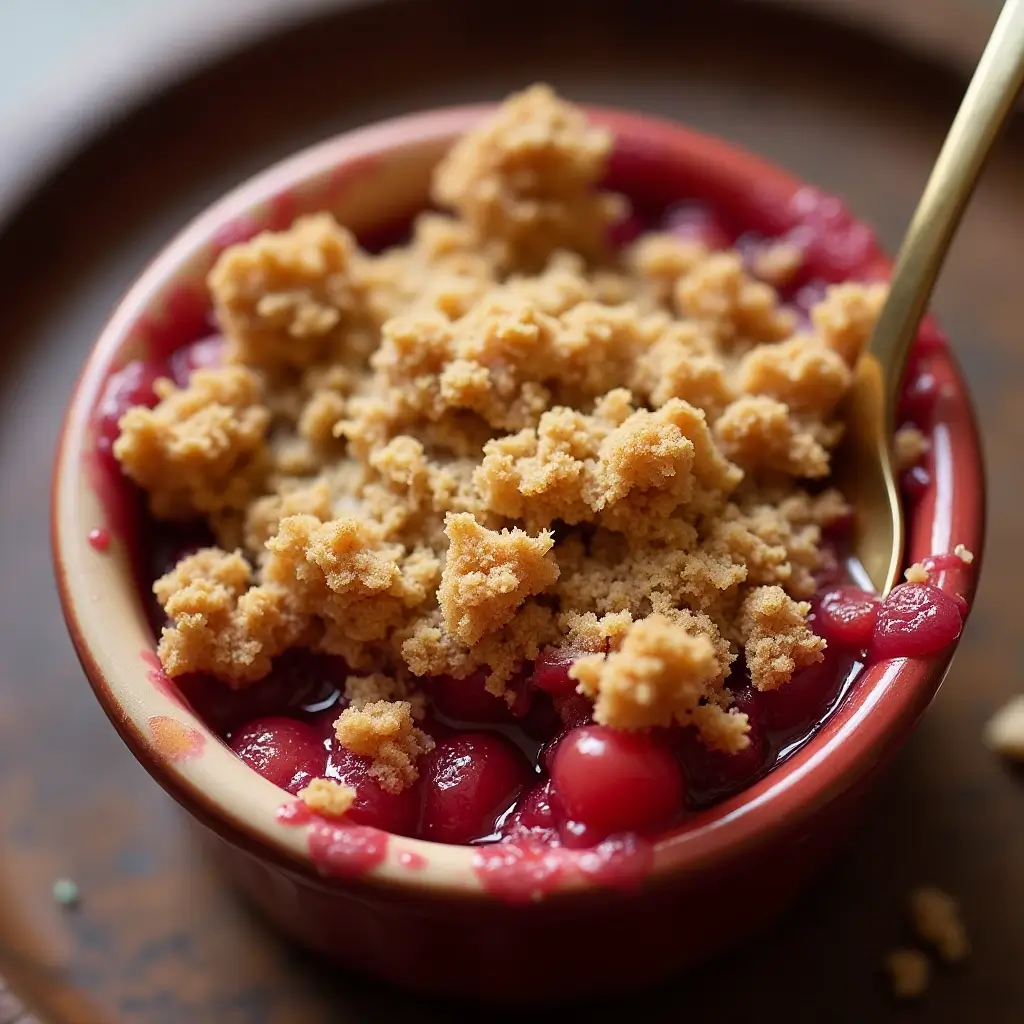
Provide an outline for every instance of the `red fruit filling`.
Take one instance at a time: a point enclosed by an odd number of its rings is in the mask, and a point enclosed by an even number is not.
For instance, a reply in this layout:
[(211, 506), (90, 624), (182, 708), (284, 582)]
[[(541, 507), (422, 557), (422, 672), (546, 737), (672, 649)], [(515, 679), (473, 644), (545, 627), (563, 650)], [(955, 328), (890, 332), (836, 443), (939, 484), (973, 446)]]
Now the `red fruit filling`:
[(956, 640), (962, 630), (962, 616), (956, 600), (944, 591), (930, 584), (916, 583), (905, 583), (894, 588), (880, 607), (871, 646), (871, 655), (878, 659), (924, 656), (938, 652)]
[(340, 747), (336, 741), (331, 741), (329, 754), (323, 776), (355, 789), (355, 801), (345, 816), (345, 821), (360, 825), (371, 826), (396, 835), (416, 835), (420, 811), (421, 789), (419, 784), (408, 787), (396, 794), (386, 792), (370, 773), (371, 762)]
[(168, 363), (171, 379), (180, 387), (186, 387), (193, 372), (198, 369), (214, 368), (223, 364), (224, 338), (218, 334), (186, 346), (176, 351), (170, 356)]
[(783, 737), (793, 737), (808, 731), (821, 720), (839, 694), (851, 664), (851, 659), (843, 659), (833, 646), (826, 649), (824, 661), (796, 670), (790, 682), (773, 691), (750, 691), (751, 713), (761, 727)]
[(679, 814), (684, 792), (682, 772), (672, 753), (648, 734), (623, 732), (600, 726), (584, 726), (570, 732), (558, 745), (551, 767), (552, 782), (564, 815), (563, 841), (583, 840), (581, 845), (591, 845), (610, 835), (625, 832), (651, 833), (668, 825)]
[(327, 758), (321, 736), (310, 726), (294, 719), (277, 716), (255, 719), (236, 732), (230, 742), (231, 749), (248, 765), (269, 781), (293, 794), (304, 787), (314, 778), (324, 775)]
[(423, 808), (421, 831), (423, 838), (446, 843), (466, 843), (495, 832), (499, 815), (507, 811), (529, 782), (532, 774), (530, 766), (521, 752), (497, 735), (485, 733), (463, 733), (442, 740), (425, 760), (423, 776)]
[(576, 656), (575, 652), (567, 649), (549, 648), (541, 652), (534, 665), (532, 680), (534, 686), (556, 697), (567, 697), (576, 693), (576, 681), (570, 678), (569, 670)]
[(867, 647), (873, 635), (878, 614), (879, 603), (877, 596), (854, 587), (844, 587), (826, 592), (817, 607), (816, 618), (817, 631), (830, 642), (838, 646), (861, 650)]

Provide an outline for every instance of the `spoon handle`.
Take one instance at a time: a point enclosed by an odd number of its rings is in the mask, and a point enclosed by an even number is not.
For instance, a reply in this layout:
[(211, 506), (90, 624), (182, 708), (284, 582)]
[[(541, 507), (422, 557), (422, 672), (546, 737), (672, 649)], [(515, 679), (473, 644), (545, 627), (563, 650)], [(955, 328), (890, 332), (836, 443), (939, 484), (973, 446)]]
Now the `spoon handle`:
[(1006, 0), (944, 143), (900, 249), (891, 280), (889, 295), (867, 349), (886, 370), (885, 412), (890, 429), (906, 360), (948, 249), (990, 151), (1010, 113), (1024, 81), (1024, 0)]

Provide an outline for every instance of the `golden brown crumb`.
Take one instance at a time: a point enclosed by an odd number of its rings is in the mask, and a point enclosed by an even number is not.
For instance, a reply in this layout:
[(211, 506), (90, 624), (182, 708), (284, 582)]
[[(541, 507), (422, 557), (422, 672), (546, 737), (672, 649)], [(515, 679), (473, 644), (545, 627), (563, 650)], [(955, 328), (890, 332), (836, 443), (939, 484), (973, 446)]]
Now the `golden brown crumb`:
[(923, 887), (912, 892), (909, 898), (909, 906), (912, 924), (918, 937), (933, 946), (946, 963), (956, 963), (966, 958), (970, 951), (969, 942), (961, 919), (958, 905), (953, 898), (941, 890), (930, 887)]
[(1024, 762), (1024, 696), (1018, 696), (1009, 701), (987, 723), (984, 730), (984, 740), (989, 749), (1010, 760)]
[(374, 777), (385, 792), (396, 794), (415, 782), (419, 774), (417, 764), (419, 756), (433, 749), (434, 742), (427, 734), (415, 727), (409, 702), (380, 700), (365, 704), (362, 708), (350, 707), (343, 711), (335, 724), (335, 735), (340, 745), (351, 752), (372, 759), (369, 774)]
[(954, 554), (965, 564), (972, 564), (974, 560), (974, 554), (962, 544), (957, 544), (954, 548)]
[(609, 131), (589, 125), (580, 110), (558, 99), (549, 87), (537, 85), (508, 99), (498, 113), (458, 141), (436, 171), (432, 195), (441, 205), (456, 209), (483, 242), (498, 243), (505, 258), (515, 266), (538, 267), (555, 249), (568, 248), (589, 255), (603, 251), (605, 227), (622, 213), (622, 203), (595, 190), (613, 142)]
[(422, 719), (426, 712), (426, 696), (422, 692), (412, 691), (406, 681), (392, 678), (379, 672), (363, 676), (349, 676), (346, 680), (343, 695), (349, 706), (357, 710), (362, 710), (367, 704), (382, 701), (404, 700), (409, 703), (412, 717), (417, 720)]
[(802, 430), (784, 403), (765, 396), (744, 396), (728, 406), (715, 425), (715, 435), (723, 452), (743, 468), (772, 470), (797, 477), (816, 478), (827, 476), (829, 472), (829, 454), (810, 431)]
[(897, 430), (894, 436), (893, 449), (897, 469), (906, 470), (918, 464), (930, 448), (930, 443), (925, 435), (916, 427), (912, 425), (904, 425)]
[(263, 232), (247, 243), (229, 247), (220, 257), (207, 279), (219, 321), (230, 340), (230, 354), (240, 362), (273, 368), (284, 365), (303, 367), (330, 354), (362, 312), (360, 295), (353, 281), (353, 267), (360, 257), (351, 233), (338, 225), (328, 213), (299, 218), (289, 230), (281, 233)]
[(309, 627), (307, 618), (290, 605), (286, 591), (271, 584), (252, 586), (252, 570), (239, 552), (229, 553), (216, 549), (203, 549), (182, 559), (173, 569), (154, 583), (153, 590), (171, 623), (164, 627), (157, 653), (170, 676), (203, 671), (236, 686), (261, 678), (270, 670), (271, 659), (300, 641)]
[(788, 682), (795, 670), (822, 661), (825, 642), (808, 627), (806, 621), (810, 606), (805, 602), (797, 602), (790, 598), (780, 586), (758, 587), (748, 594), (741, 607), (738, 621), (752, 683), (758, 690), (773, 690)]
[(336, 818), (342, 817), (349, 811), (356, 799), (356, 790), (335, 780), (323, 778), (313, 778), (309, 784), (298, 792), (297, 796), (310, 810), (325, 817)]
[(450, 542), (438, 596), (447, 629), (466, 645), (471, 646), (483, 636), (506, 625), (527, 598), (543, 591), (558, 579), (558, 563), (549, 555), (554, 543), (551, 533), (546, 530), (534, 538), (517, 528), (496, 532), (483, 528), (471, 513), (458, 513), (447, 516), (446, 531)]
[(804, 254), (802, 248), (789, 243), (781, 242), (762, 247), (753, 255), (752, 268), (757, 277), (777, 288), (787, 286), (804, 263)]
[(830, 415), (850, 385), (851, 371), (841, 357), (812, 336), (798, 335), (777, 344), (757, 346), (742, 360), (738, 372), (739, 390), (752, 394), (766, 395), (785, 403), (793, 412), (821, 418)]
[(570, 677), (578, 681), (580, 691), (595, 700), (594, 721), (626, 730), (688, 723), (703, 702), (707, 705), (702, 713), (712, 719), (733, 718), (735, 729), (711, 726), (715, 739), (735, 751), (748, 746), (746, 715), (727, 713), (721, 705), (730, 702), (722, 687), (732, 658), (728, 647), (709, 618), (691, 613), (675, 612), (671, 615), (656, 613), (630, 626), (617, 650), (608, 655), (597, 654), (580, 657), (570, 669)]
[(931, 981), (931, 966), (926, 955), (916, 949), (897, 949), (886, 955), (884, 966), (889, 979), (893, 995), (899, 999), (916, 999), (923, 995)]
[(907, 582), (912, 583), (928, 583), (931, 578), (926, 568), (920, 563), (915, 563), (906, 569), (904, 575)]
[(741, 254), (661, 233), (644, 234), (617, 255), (605, 247), (607, 228), (626, 209), (622, 198), (601, 191), (613, 139), (542, 85), (518, 94), (450, 149), (435, 171), (432, 194), (445, 211), (420, 214), (407, 243), (372, 255), (326, 212), (226, 249), (207, 279), (229, 352), (225, 368), (196, 372), (185, 390), (161, 382), (157, 408), (127, 413), (115, 452), (160, 517), (207, 520), (220, 546), (182, 560), (155, 588), (168, 617), (158, 651), (169, 673), (208, 672), (239, 688), (259, 679), (282, 652), (297, 645), (346, 659), (349, 741), (388, 752), (377, 760), (390, 785), (407, 784), (413, 743), (378, 737), (403, 705), (412, 719), (424, 713), (424, 676), (455, 675), (513, 700), (512, 678), (549, 646), (585, 652), (579, 683), (598, 703), (598, 719), (627, 729), (672, 722), (695, 726), (706, 745), (737, 751), (748, 741), (746, 716), (730, 712), (727, 672), (742, 646), (759, 688), (782, 686), (797, 669), (820, 659), (823, 643), (807, 628), (805, 600), (814, 594), (823, 528), (850, 513), (838, 491), (806, 492), (798, 482), (825, 479), (843, 430), (838, 410), (884, 294), (884, 285), (833, 286), (812, 313), (813, 329), (794, 335), (794, 313), (777, 291), (803, 257), (796, 247), (774, 243), (755, 254), (748, 269)]
[(114, 453), (127, 475), (148, 492), (151, 511), (160, 518), (179, 519), (243, 508), (258, 494), (268, 465), (266, 438), (270, 418), (263, 402), (263, 383), (257, 374), (244, 367), (197, 370), (186, 389), (178, 389), (168, 380), (157, 381), (156, 389), (161, 401), (153, 410), (138, 406), (129, 409), (120, 420), (120, 435), (114, 444)]
[(835, 352), (851, 367), (855, 364), (873, 330), (888, 294), (888, 284), (883, 282), (867, 284), (855, 282), (830, 285), (823, 300), (812, 309), (811, 318), (817, 334), (828, 347)]

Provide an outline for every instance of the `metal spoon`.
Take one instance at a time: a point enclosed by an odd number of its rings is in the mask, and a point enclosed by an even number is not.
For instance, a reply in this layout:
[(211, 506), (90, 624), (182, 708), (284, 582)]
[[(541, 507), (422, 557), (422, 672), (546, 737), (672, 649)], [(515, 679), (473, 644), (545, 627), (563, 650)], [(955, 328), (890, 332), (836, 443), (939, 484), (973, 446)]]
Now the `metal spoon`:
[(848, 430), (844, 464), (840, 470), (847, 495), (854, 504), (857, 523), (855, 551), (877, 591), (884, 597), (897, 581), (903, 560), (904, 528), (899, 485), (894, 472), (891, 449), (899, 391), (908, 356), (950, 244), (991, 149), (1011, 111), (1024, 81), (1024, 0), (1006, 0), (942, 148), (899, 251), (887, 299), (869, 343), (858, 364), (848, 404)]

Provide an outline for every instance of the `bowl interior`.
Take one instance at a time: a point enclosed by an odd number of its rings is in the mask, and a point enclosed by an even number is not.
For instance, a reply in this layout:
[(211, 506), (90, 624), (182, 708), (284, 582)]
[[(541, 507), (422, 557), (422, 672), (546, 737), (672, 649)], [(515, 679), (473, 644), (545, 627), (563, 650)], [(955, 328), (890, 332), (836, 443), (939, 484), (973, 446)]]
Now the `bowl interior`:
[[(53, 526), (58, 582), (68, 624), (87, 675), (115, 727), (149, 771), (197, 816), (233, 841), (306, 872), (312, 872), (304, 830), (283, 823), (275, 816), (284, 799), (281, 791), (243, 764), (180, 699), (155, 660), (155, 643), (131, 568), (136, 516), (95, 456), (94, 415), (108, 374), (131, 359), (164, 353), (200, 335), (208, 314), (204, 277), (222, 247), (264, 228), (283, 228), (301, 213), (327, 209), (363, 237), (402, 222), (426, 204), (430, 172), (453, 138), (477, 120), (487, 108), (463, 108), (404, 118), (333, 139), (278, 165), (230, 194), (185, 229), (149, 266), (118, 307), (83, 369), (68, 410), (55, 471)], [(802, 819), (869, 770), (908, 731), (936, 691), (952, 652), (940, 656), (876, 664), (863, 671), (837, 711), (803, 748), (751, 788), (703, 812), (655, 844), (656, 873), (735, 855), (773, 830)], [(655, 207), (696, 197), (730, 209), (745, 227), (768, 234), (779, 231), (778, 212), (803, 185), (785, 173), (738, 150), (675, 125), (617, 111), (595, 110), (590, 116), (612, 128), (617, 140), (608, 184)], [(981, 462), (974, 422), (961, 379), (947, 351), (933, 357), (940, 388), (933, 441), (934, 479), (909, 521), (909, 561), (963, 544), (980, 556), (983, 515)], [(473, 850), (393, 836), (385, 860), (367, 875), (374, 882), (469, 893), (484, 891), (472, 868)], [(94, 527), (111, 531), (111, 547), (99, 552), (87, 539)], [(403, 865), (411, 851), (428, 862), (413, 875)]]

